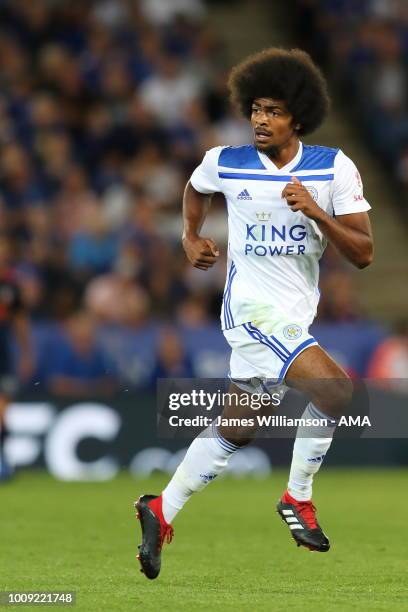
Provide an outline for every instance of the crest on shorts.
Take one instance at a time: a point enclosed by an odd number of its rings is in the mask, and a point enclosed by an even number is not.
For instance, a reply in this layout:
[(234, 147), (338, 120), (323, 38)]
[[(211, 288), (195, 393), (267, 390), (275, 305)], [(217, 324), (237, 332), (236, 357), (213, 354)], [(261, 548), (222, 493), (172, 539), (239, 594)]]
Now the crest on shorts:
[(313, 200), (317, 201), (318, 197), (318, 193), (317, 189), (313, 186), (306, 186), (306, 188), (312, 196)]
[(284, 337), (290, 340), (294, 340), (299, 338), (302, 334), (302, 329), (299, 325), (295, 324), (291, 324), (286, 326), (283, 328), (283, 333)]

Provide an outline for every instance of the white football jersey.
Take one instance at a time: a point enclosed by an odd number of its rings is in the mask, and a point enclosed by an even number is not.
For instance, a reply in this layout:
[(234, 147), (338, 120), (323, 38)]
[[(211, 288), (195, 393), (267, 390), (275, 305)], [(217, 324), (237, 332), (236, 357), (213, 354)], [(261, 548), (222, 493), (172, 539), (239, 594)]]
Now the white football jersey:
[(293, 212), (281, 195), (284, 187), (294, 175), (304, 184), (320, 207), (332, 216), (367, 211), (371, 208), (363, 195), (363, 188), (360, 176), (355, 165), (340, 149), (301, 144), (294, 159), (282, 168), (277, 168), (267, 155), (258, 151), (253, 145), (234, 147), (215, 147), (207, 152), (201, 164), (196, 168), (191, 177), (191, 184), (199, 192), (208, 194), (222, 191), (226, 199), (228, 210), (228, 268), (221, 315), (222, 329), (230, 329), (247, 322), (264, 319), (301, 322), (308, 327), (315, 317), (319, 296), (319, 261), (328, 243), (316, 223), (299, 211)]

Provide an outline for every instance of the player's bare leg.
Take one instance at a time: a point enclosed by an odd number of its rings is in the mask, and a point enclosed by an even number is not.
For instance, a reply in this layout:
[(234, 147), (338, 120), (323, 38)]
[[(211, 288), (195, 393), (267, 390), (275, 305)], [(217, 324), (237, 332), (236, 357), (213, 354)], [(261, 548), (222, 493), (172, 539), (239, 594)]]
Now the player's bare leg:
[[(239, 398), (238, 401), (225, 405), (222, 415), (223, 420), (217, 428), (218, 433), (226, 440), (236, 445), (241, 448), (247, 445), (253, 441), (259, 428), (256, 419), (253, 420), (253, 424), (245, 424), (246, 421), (250, 423), (254, 416), (254, 410), (247, 399), (253, 391), (249, 392), (239, 388), (236, 384), (231, 384), (229, 390), (229, 394), (234, 394)], [(270, 404), (262, 405), (255, 413), (260, 416), (276, 413), (277, 408), (271, 400)], [(233, 424), (233, 419), (237, 419), (243, 424), (239, 426)]]
[(312, 484), (314, 475), (318, 471), (331, 444), (338, 419), (344, 412), (351, 401), (352, 393), (352, 383), (342, 368), (319, 346), (313, 346), (302, 352), (289, 368), (286, 378), (286, 383), (308, 395), (311, 400), (302, 416), (306, 419), (320, 419), (323, 425), (310, 427), (299, 427), (295, 441), (288, 485), (288, 489), (279, 502), (277, 508), (279, 514), (288, 527), (297, 544), (319, 552), (326, 552), (330, 547), (329, 541), (323, 532), (316, 518), (316, 510), (312, 502)]

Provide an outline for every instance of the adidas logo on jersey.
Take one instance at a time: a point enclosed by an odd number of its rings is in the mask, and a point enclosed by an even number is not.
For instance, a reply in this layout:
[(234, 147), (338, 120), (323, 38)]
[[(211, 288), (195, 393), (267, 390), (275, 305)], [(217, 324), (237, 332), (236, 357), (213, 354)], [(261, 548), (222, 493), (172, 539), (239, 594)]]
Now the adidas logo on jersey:
[(252, 198), (247, 190), (248, 189), (244, 189), (241, 193), (238, 194), (237, 199), (240, 200), (252, 200)]

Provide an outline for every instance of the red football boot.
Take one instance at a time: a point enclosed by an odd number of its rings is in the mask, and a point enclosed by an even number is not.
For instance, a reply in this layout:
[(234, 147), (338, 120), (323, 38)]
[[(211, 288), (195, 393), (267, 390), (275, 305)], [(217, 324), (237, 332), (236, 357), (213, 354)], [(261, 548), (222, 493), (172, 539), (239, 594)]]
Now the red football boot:
[(316, 518), (316, 509), (311, 500), (307, 501), (297, 501), (286, 491), (280, 500), (277, 505), (277, 512), (290, 530), (291, 534), (298, 546), (304, 546), (313, 551), (325, 552), (329, 550), (330, 544), (328, 539), (322, 530)]
[(141, 567), (141, 571), (150, 579), (154, 579), (159, 575), (161, 567), (161, 552), (165, 540), (170, 543), (173, 536), (173, 527), (165, 521), (162, 510), (162, 496), (144, 495), (135, 502), (136, 516), (140, 521), (142, 530), (142, 544), (138, 546), (139, 552), (136, 558), (140, 561)]

